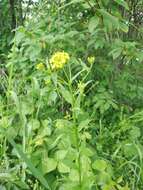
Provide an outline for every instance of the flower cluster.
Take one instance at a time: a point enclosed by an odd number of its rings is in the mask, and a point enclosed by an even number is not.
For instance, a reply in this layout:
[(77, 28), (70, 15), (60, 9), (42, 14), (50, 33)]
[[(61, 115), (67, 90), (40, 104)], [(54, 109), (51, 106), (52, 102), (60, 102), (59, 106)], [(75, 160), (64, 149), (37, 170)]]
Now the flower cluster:
[(53, 55), (50, 60), (50, 63), (52, 67), (52, 69), (59, 69), (63, 68), (64, 65), (68, 62), (70, 58), (68, 53), (64, 52), (57, 52), (54, 54)]
[(36, 69), (39, 70), (44, 70), (45, 68), (44, 64), (42, 63), (40, 63), (36, 65)]

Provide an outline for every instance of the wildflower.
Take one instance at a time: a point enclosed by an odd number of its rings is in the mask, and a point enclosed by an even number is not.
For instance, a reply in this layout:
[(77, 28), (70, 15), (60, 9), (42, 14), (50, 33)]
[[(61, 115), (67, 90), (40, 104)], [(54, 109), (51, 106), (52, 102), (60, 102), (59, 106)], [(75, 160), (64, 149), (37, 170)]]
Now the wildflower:
[(52, 69), (59, 69), (63, 68), (64, 65), (68, 62), (70, 58), (68, 53), (64, 52), (57, 52), (51, 57), (50, 62), (50, 63), (52, 67)]
[(39, 70), (44, 70), (45, 68), (44, 64), (42, 63), (40, 63), (36, 65), (36, 69)]
[(95, 57), (93, 56), (89, 56), (87, 59), (88, 63), (93, 64), (95, 60)]

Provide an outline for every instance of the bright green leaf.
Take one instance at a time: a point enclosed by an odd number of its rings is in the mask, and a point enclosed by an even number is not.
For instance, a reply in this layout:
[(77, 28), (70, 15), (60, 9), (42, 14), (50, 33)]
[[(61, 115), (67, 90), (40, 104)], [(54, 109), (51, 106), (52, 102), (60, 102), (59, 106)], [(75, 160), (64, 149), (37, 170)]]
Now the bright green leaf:
[(106, 161), (102, 160), (98, 160), (94, 161), (94, 163), (92, 165), (93, 169), (95, 169), (99, 171), (103, 171), (107, 168), (107, 164)]
[(57, 167), (59, 172), (62, 173), (69, 173), (70, 172), (70, 168), (68, 166), (61, 162), (59, 162)]
[(56, 169), (57, 165), (57, 161), (52, 158), (44, 158), (42, 161), (42, 170), (44, 174), (48, 173)]

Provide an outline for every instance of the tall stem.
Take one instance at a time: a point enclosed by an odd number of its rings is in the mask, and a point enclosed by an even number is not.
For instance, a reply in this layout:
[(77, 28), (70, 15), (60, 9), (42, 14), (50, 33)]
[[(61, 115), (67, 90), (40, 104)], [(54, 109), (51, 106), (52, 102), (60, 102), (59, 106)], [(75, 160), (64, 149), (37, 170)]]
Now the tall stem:
[[(71, 80), (72, 82), (71, 78), (71, 74), (70, 73), (70, 78), (68, 77), (65, 71), (64, 70), (67, 80), (68, 80), (68, 84), (69, 88), (72, 98), (72, 102), (71, 106), (72, 112), (72, 116), (74, 124), (75, 131), (76, 141), (76, 146), (78, 153), (78, 165), (79, 181), (80, 188), (82, 185), (82, 179), (81, 164), (81, 160), (80, 149), (79, 140), (79, 136), (77, 122), (76, 116), (74, 108), (75, 99), (74, 94), (72, 87)], [(69, 71), (71, 71), (70, 67), (69, 66)]]

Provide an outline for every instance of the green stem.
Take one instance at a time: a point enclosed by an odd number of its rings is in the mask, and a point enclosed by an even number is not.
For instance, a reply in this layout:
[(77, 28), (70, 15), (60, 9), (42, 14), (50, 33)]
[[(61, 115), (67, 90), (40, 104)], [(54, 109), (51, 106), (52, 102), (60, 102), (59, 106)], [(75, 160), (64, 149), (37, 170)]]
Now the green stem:
[(78, 151), (78, 165), (79, 179), (79, 184), (81, 188), (82, 185), (82, 181), (81, 166), (81, 157), (80, 152), (79, 141), (79, 137), (77, 123), (75, 114), (73, 104), (72, 107), (72, 115), (74, 123), (75, 128), (76, 142), (76, 147)]
[[(79, 155), (78, 156), (78, 165), (79, 179), (79, 184), (81, 188), (82, 184), (82, 180), (81, 167), (81, 157), (80, 153), (79, 140), (79, 136), (77, 124), (77, 121), (74, 108), (74, 104), (75, 100), (74, 93), (72, 89), (71, 78), (71, 74), (69, 79), (67, 75), (66, 74), (68, 81), (69, 89), (72, 96), (72, 106), (71, 104), (72, 108), (72, 116), (74, 123), (75, 128), (76, 142), (76, 147)], [(65, 70), (64, 72), (66, 73)], [(70, 71), (70, 68), (69, 69)]]

